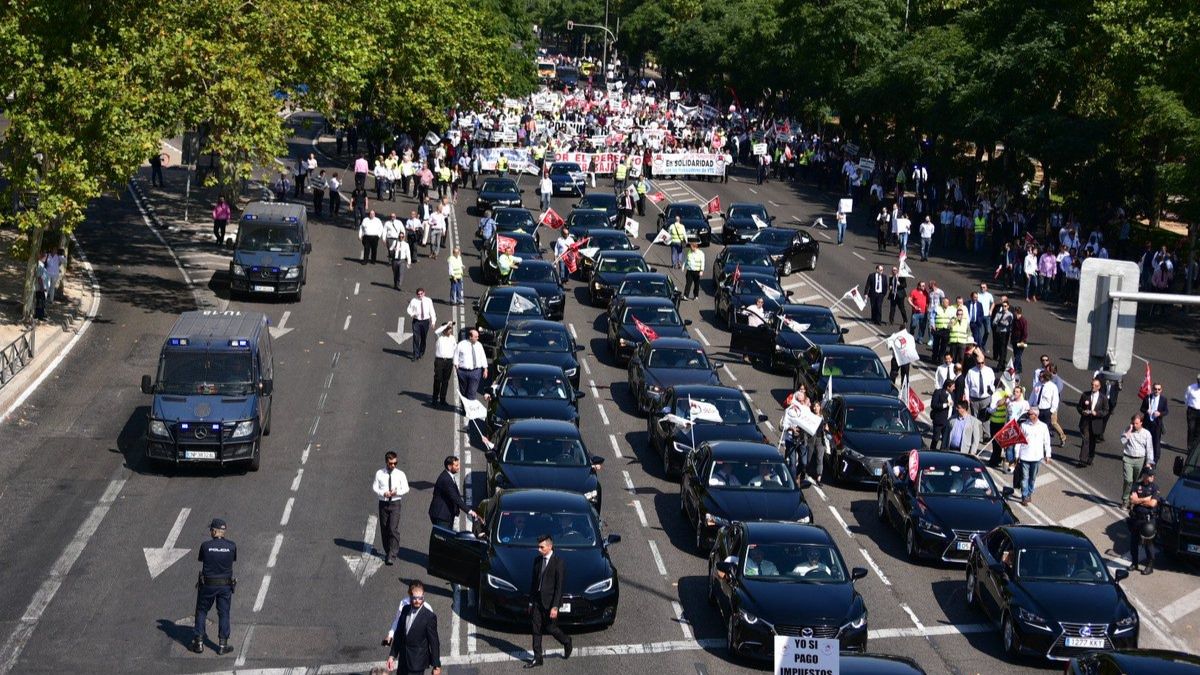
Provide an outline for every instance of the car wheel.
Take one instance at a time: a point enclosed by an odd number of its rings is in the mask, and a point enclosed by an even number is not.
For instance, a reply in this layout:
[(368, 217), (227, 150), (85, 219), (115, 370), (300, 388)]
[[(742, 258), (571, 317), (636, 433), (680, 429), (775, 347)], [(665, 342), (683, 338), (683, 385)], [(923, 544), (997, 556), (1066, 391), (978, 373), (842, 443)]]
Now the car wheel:
[(814, 255), (809, 266), (809, 270), (815, 270), (817, 266), (819, 255), (819, 253)]
[(914, 562), (917, 561), (919, 556), (915, 536), (915, 530), (910, 523), (905, 530), (905, 551), (909, 560)]
[(255, 444), (252, 450), (252, 456), (247, 468), (251, 472), (256, 472), (260, 470), (261, 454), (258, 444)]
[(968, 568), (966, 578), (966, 593), (965, 591), (966, 602), (969, 607), (979, 607), (978, 584), (973, 566)]
[(1010, 657), (1015, 657), (1019, 655), (1020, 645), (1018, 636), (1011, 615), (1005, 613), (1002, 624), (1002, 632), (1004, 651)]
[(880, 489), (877, 494), (876, 512), (877, 518), (881, 521), (886, 521), (887, 516), (886, 499), (884, 492)]
[(786, 260), (783, 265), (782, 272), (783, 276), (790, 276), (793, 272), (793, 266), (791, 260)]

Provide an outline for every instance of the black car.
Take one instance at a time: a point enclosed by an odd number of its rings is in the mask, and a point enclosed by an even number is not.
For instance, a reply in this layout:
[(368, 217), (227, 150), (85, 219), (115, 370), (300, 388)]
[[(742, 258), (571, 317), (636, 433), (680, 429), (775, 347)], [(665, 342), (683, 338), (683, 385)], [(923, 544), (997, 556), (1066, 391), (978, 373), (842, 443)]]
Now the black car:
[(659, 214), (657, 222), (659, 230), (669, 228), (678, 218), (682, 223), (687, 233), (688, 240), (698, 240), (701, 246), (710, 246), (712, 234), (708, 216), (699, 205), (682, 203), (671, 203)]
[(610, 223), (616, 220), (618, 213), (618, 204), (616, 194), (605, 192), (595, 192), (584, 195), (574, 208), (581, 210), (600, 210), (605, 212), (608, 216)]
[[(596, 257), (603, 251), (635, 251), (639, 247), (631, 242), (627, 234), (622, 231), (610, 229), (594, 229), (587, 232), (586, 236), (588, 240), (580, 250), (580, 259), (579, 272), (584, 279), (590, 279), (595, 266)], [(582, 241), (581, 237), (576, 241)]]
[(518, 187), (515, 180), (507, 178), (486, 178), (478, 191), (476, 205), (476, 212), (481, 215), (485, 210), (499, 206), (507, 206), (520, 207), (522, 203), (522, 192)]
[(540, 238), (536, 221), (532, 213), (528, 209), (511, 207), (496, 208), (493, 214), (496, 232), (507, 234), (514, 233), (531, 235), (540, 246)]
[(876, 483), (882, 475), (889, 460), (910, 450), (923, 448), (923, 439), (905, 403), (893, 396), (862, 394), (834, 395), (823, 410), (832, 439), (830, 451), (826, 456), (825, 476), (832, 476), (843, 482)]
[(761, 246), (767, 250), (780, 275), (787, 276), (798, 270), (815, 270), (819, 256), (820, 243), (805, 231), (779, 227), (771, 227), (756, 231), (748, 242)]
[(840, 675), (927, 675), (925, 671), (914, 661), (906, 657), (874, 654), (848, 654), (844, 653), (840, 655), (839, 666)]
[(730, 277), (740, 268), (740, 274), (748, 274), (755, 273), (770, 276), (776, 276), (775, 266), (771, 261), (765, 248), (755, 245), (730, 245), (725, 248), (717, 255), (712, 267), (713, 280), (719, 286), (727, 283)]
[(562, 369), (556, 366), (534, 363), (522, 363), (511, 365), (494, 378), (488, 393), (488, 415), (485, 424), (490, 434), (509, 421), (533, 418), (566, 421), (577, 426), (579, 419), (577, 401), (585, 395), (573, 385)]
[[(841, 650), (865, 652), (868, 634), (868, 609), (853, 582), (868, 575), (865, 568), (848, 568), (834, 540), (823, 527), (792, 522), (736, 522), (722, 528), (709, 555), (708, 574), (708, 599), (719, 611), (726, 624), (727, 647), (731, 655), (770, 661), (775, 656), (775, 636), (838, 639)], [(869, 669), (860, 672), (876, 675), (894, 671)], [(847, 658), (839, 662), (841, 672), (846, 673)]]
[(498, 264), (499, 252), (498, 245), (499, 237), (505, 237), (514, 241), (513, 258), (519, 258), (518, 265), (529, 259), (540, 260), (543, 251), (531, 235), (512, 232), (505, 234), (497, 233), (485, 243), (481, 266), (481, 272), (485, 284), (493, 285), (500, 282), (500, 273)]
[[(816, 345), (841, 344), (848, 329), (839, 326), (833, 313), (829, 308), (817, 305), (803, 304), (785, 304), (771, 313), (768, 324), (759, 330), (747, 331), (741, 341), (747, 352), (764, 361), (770, 369), (791, 372), (795, 370), (810, 348)], [(740, 328), (745, 324), (737, 322), (734, 329)]]
[(965, 600), (1001, 627), (1004, 650), (1011, 657), (1027, 654), (1055, 660), (1064, 660), (1097, 650), (1132, 649), (1137, 647), (1140, 625), (1138, 613), (1117, 583), (1129, 575), (1123, 568), (1110, 575), (1104, 560), (1090, 540), (1079, 531), (1063, 527), (1018, 525), (1000, 527), (988, 533), (974, 536), (967, 564)]
[(688, 337), (686, 326), (691, 324), (690, 320), (683, 320), (673, 302), (662, 298), (633, 297), (621, 299), (619, 303), (612, 303), (607, 318), (607, 338), (609, 350), (618, 362), (626, 362), (638, 345), (647, 341), (647, 336), (636, 327), (638, 320), (658, 337)]
[(762, 228), (767, 227), (775, 220), (774, 216), (769, 215), (766, 208), (760, 203), (733, 203), (724, 215), (721, 237), (721, 242), (726, 245), (747, 243)]
[(541, 319), (514, 319), (501, 331), (495, 342), (495, 367), (498, 372), (502, 372), (512, 365), (520, 363), (535, 363), (558, 367), (569, 378), (573, 387), (577, 389), (579, 385), (579, 365), (575, 354), (583, 349), (576, 344), (564, 323)]
[(510, 275), (510, 283), (535, 289), (542, 302), (546, 318), (554, 320), (562, 320), (565, 306), (565, 295), (557, 267), (554, 263), (539, 259), (523, 258), (520, 264), (513, 269)]
[(586, 193), (586, 175), (580, 166), (574, 162), (555, 162), (550, 165), (549, 176), (553, 184), (553, 192), (555, 196), (560, 195), (581, 196)]
[(579, 79), (579, 72), (574, 66), (558, 65), (555, 70), (555, 78), (559, 88), (569, 89), (573, 89), (578, 85)]
[(1125, 650), (1127, 651), (1097, 652), (1074, 658), (1066, 666), (1065, 675), (1200, 675), (1200, 657), (1182, 652), (1162, 650)]
[[(767, 443), (768, 439), (757, 424), (767, 421), (765, 414), (756, 416), (745, 395), (739, 389), (723, 386), (690, 384), (671, 387), (663, 394), (662, 407), (650, 413), (647, 423), (651, 450), (658, 453), (662, 459), (666, 476), (673, 477), (681, 471), (687, 458), (699, 444), (710, 441), (731, 440)], [(704, 414), (706, 408), (717, 412), (717, 419)]]
[(1017, 524), (1017, 520), (983, 462), (974, 456), (955, 452), (910, 452), (887, 461), (877, 489), (876, 512), (878, 517), (903, 533), (907, 557), (914, 562), (927, 557), (947, 562), (959, 563), (967, 561), (974, 535), (987, 532), (998, 526)]
[(832, 344), (818, 345), (809, 348), (798, 361), (793, 377), (793, 389), (798, 389), (801, 384), (805, 385), (810, 395), (823, 396), (826, 388), (832, 386), (833, 394), (867, 393), (897, 396), (898, 392), (878, 356), (869, 347), (858, 345)]
[[(741, 310), (756, 303), (758, 298), (763, 298), (765, 312), (773, 312), (779, 309), (781, 305), (792, 292), (783, 290), (774, 275), (747, 272), (743, 271), (738, 281), (718, 285), (714, 297), (714, 313), (718, 320), (727, 327), (732, 329), (739, 325), (746, 326), (748, 317), (742, 314)], [(778, 294), (779, 300), (772, 299), (772, 293)]]
[(594, 306), (606, 306), (617, 288), (629, 274), (649, 272), (650, 268), (640, 253), (636, 251), (609, 250), (597, 253), (594, 260), (594, 265), (588, 287), (589, 302)]
[(722, 364), (710, 361), (699, 342), (688, 338), (673, 338), (661, 337), (653, 341), (642, 343), (631, 357), (627, 369), (629, 386), (639, 412), (645, 413), (660, 408), (666, 390), (674, 386), (690, 384), (721, 385), (717, 370)]
[(601, 536), (601, 524), (594, 508), (582, 494), (555, 490), (503, 490), (475, 508), (483, 521), (475, 523), (473, 531), (458, 532), (434, 525), (430, 534), (427, 572), (431, 575), (477, 590), (480, 616), (485, 620), (527, 624), (534, 560), (538, 556), (537, 537), (549, 533), (554, 539), (554, 555), (562, 556), (568, 571), (557, 621), (560, 625), (609, 627), (615, 621), (619, 597), (619, 578), (608, 552), (609, 546), (620, 541), (619, 535)]
[(565, 226), (577, 240), (597, 229), (606, 230), (612, 230), (613, 223), (606, 211), (591, 209), (573, 209), (565, 219)]
[(1200, 448), (1192, 450), (1186, 458), (1178, 456), (1174, 459), (1173, 473), (1181, 479), (1176, 481), (1164, 499), (1160, 500), (1161, 506), (1158, 517), (1158, 542), (1168, 555), (1184, 557), (1200, 561)]
[[(495, 352), (497, 337), (511, 321), (516, 321), (545, 318), (538, 294), (534, 289), (522, 286), (503, 286), (485, 289), (483, 295), (472, 305), (476, 312), (475, 328), (479, 331), (481, 341), (490, 352)], [(513, 298), (516, 294), (528, 301), (533, 307), (526, 306), (523, 302), (517, 310), (512, 308)]]
[(613, 299), (627, 297), (659, 297), (669, 299), (678, 307), (682, 294), (667, 274), (655, 272), (628, 274), (614, 292)]
[(735, 521), (772, 520), (805, 523), (811, 522), (813, 514), (791, 472), (775, 446), (765, 443), (729, 440), (702, 442), (687, 458), (681, 475), (680, 498), (680, 514), (694, 527), (696, 548), (703, 554), (709, 551), (719, 529)]
[(487, 450), (487, 495), (493, 495), (499, 490), (534, 488), (562, 490), (583, 495), (598, 512), (602, 501), (602, 488), (596, 472), (604, 461), (603, 457), (589, 455), (577, 425), (557, 420), (533, 419), (508, 421), (492, 439), (493, 447)]

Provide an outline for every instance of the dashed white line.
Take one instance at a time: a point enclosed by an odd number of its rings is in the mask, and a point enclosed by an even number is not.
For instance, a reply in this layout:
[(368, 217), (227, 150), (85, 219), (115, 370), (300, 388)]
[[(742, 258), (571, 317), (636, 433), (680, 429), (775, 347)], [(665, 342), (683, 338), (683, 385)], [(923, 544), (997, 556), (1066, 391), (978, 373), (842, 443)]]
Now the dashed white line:
[(302, 468), (298, 470), (298, 471), (291, 485), (291, 491), (295, 493), (298, 489), (301, 482), (302, 477), (304, 473), (304, 469)]
[(853, 254), (853, 255), (861, 260), (865, 261), (867, 259), (856, 251), (851, 253)]
[(348, 330), (351, 321), (352, 315), (347, 315), (344, 322), (343, 331)]
[(239, 651), (239, 655), (235, 661), (235, 666), (238, 667), (244, 666), (246, 661), (248, 651), (248, 647), (254, 634), (255, 628), (255, 624), (251, 624), (248, 629)]
[(635, 488), (630, 475), (627, 470), (622, 470), (623, 475), (626, 488), (630, 493), (634, 492)]
[(860, 548), (860, 552), (869, 565), (874, 571), (882, 583), (886, 586), (891, 586), (891, 582), (876, 563), (865, 548)]
[(694, 638), (690, 623), (684, 616), (682, 606), (676, 601), (672, 601), (672, 606), (681, 629), (685, 640), (693, 640)]
[(275, 537), (273, 545), (268, 559), (267, 566), (269, 568), (273, 568), (276, 564), (279, 551), (283, 542), (284, 536), (282, 533), (278, 533)]
[(823, 296), (817, 294), (813, 294), (797, 299), (793, 299), (789, 302), (796, 304), (802, 304), (809, 303), (815, 300), (821, 299)]
[(609, 426), (610, 422), (605, 409), (603, 405), (597, 403), (597, 408), (599, 412), (602, 419), (604, 425)]
[(732, 368), (727, 365), (724, 369), (724, 371), (729, 377), (732, 381), (737, 382), (738, 380)]
[(568, 326), (572, 336), (577, 342), (578, 339), (578, 334), (575, 327), (573, 323), (569, 323)]
[(623, 458), (623, 455), (620, 449), (616, 436), (610, 433), (609, 437), (613, 450), (615, 457), (619, 458)]
[(768, 200), (768, 204), (769, 203), (774, 206), (779, 207), (781, 207), (781, 205), (772, 200)]
[(872, 335), (851, 341), (850, 342), (851, 345), (866, 345), (882, 341), (879, 337)]
[(358, 295), (360, 291), (360, 282), (356, 282), (355, 284), (354, 291), (354, 295)]
[(270, 583), (271, 579), (271, 575), (267, 574), (263, 578), (259, 588), (253, 608), (253, 612), (257, 613), (262, 610)]
[(598, 388), (593, 380), (589, 380), (589, 386), (591, 390), (593, 397), (598, 400), (599, 398)]
[(279, 526), (286, 526), (290, 520), (291, 513), (295, 499), (294, 497), (290, 497), (286, 503)]
[(821, 498), (822, 500), (827, 502), (828, 498), (821, 487), (814, 483), (810, 485), (817, 493)]
[(695, 332), (698, 338), (707, 346), (711, 346), (711, 344), (707, 338), (702, 331), (697, 327), (694, 332)]
[(918, 618), (914, 611), (906, 603), (901, 603), (901, 607), (908, 615), (918, 630), (923, 632), (927, 630)]
[(793, 290), (797, 288), (803, 287), (808, 285), (807, 282), (802, 281), (799, 281), (784, 285), (782, 287), (783, 290)]
[(753, 188), (748, 188), (753, 194), (757, 194), (757, 190), (756, 190)]
[(312, 445), (311, 443), (308, 443), (302, 453), (301, 458), (301, 465), (306, 463), (310, 453)]
[(666, 577), (667, 575), (667, 571), (661, 555), (656, 544), (653, 540), (647, 540), (652, 553), (653, 558), (660, 575)]
[(1159, 613), (1170, 622), (1174, 622), (1186, 615), (1200, 608), (1200, 589), (1196, 589), (1162, 608)]
[(649, 526), (644, 510), (641, 504), (640, 500), (633, 500), (632, 505), (637, 514), (639, 520), (642, 527), (648, 528)]
[(828, 508), (834, 517), (846, 534), (848, 536), (852, 538), (854, 537), (853, 533), (850, 531), (847, 523), (840, 514), (835, 506), (829, 504)]
[(592, 373), (590, 366), (587, 360), (585, 359), (580, 362), (586, 373), (590, 376)]

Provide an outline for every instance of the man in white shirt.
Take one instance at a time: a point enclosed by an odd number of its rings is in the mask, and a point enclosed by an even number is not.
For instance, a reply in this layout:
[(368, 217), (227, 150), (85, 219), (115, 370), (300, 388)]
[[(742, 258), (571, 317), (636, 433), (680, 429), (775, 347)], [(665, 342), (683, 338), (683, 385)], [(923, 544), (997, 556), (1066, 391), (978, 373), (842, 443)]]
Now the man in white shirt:
[[(976, 299), (982, 307), (983, 311), (981, 322), (980, 338), (978, 342), (981, 352), (986, 349), (987, 341), (991, 337), (992, 327), (991, 317), (995, 304), (995, 297), (989, 292), (987, 283), (981, 283), (979, 289)], [(999, 366), (1005, 366), (1002, 362)]]
[(1186, 416), (1187, 430), (1187, 444), (1188, 452), (1195, 450), (1200, 443), (1200, 372), (1196, 376), (1196, 382), (1188, 387), (1185, 393), (1185, 404), (1187, 408)]
[[(1040, 381), (1035, 384), (1030, 404), (1032, 408), (1040, 410), (1042, 420), (1052, 420), (1060, 404), (1060, 390), (1053, 380), (1052, 374), (1047, 371), (1042, 373)], [(1059, 430), (1059, 445), (1062, 446), (1065, 442), (1065, 435)]]
[(378, 499), (379, 524), (384, 552), (384, 563), (391, 566), (399, 553), (401, 497), (409, 492), (409, 486), (405, 473), (397, 468), (397, 453), (388, 450), (385, 454), (385, 467), (376, 472), (372, 488)]
[(483, 345), (479, 343), (479, 332), (475, 329), (471, 329), (468, 334), (468, 338), (458, 342), (454, 352), (454, 364), (458, 380), (460, 395), (471, 401), (476, 398), (481, 380), (488, 376), (487, 358)]
[(404, 222), (397, 217), (395, 213), (390, 213), (388, 220), (383, 222), (384, 232), (383, 236), (386, 249), (390, 252), (392, 248), (393, 241), (401, 237), (404, 232)]
[(410, 242), (411, 252), (416, 256), (417, 252), (416, 245), (420, 242), (424, 229), (424, 223), (416, 210), (410, 211), (410, 216), (405, 222), (405, 227), (407, 231), (407, 238)]
[(454, 358), (457, 342), (454, 336), (455, 321), (451, 321), (438, 327), (436, 331), (434, 369), (434, 386), (431, 402), (442, 407), (448, 407), (447, 396), (450, 375), (453, 368)]
[(398, 238), (390, 240), (389, 249), (389, 256), (393, 274), (393, 288), (396, 290), (402, 290), (402, 286), (406, 270), (411, 267), (412, 259), (412, 254), (411, 249), (402, 232)]
[(411, 358), (414, 362), (422, 357), (426, 349), (427, 337), (431, 325), (436, 322), (436, 312), (431, 299), (426, 296), (424, 288), (418, 288), (416, 297), (411, 300), (407, 307), (406, 312), (412, 320), (413, 330), (413, 348)]
[(553, 182), (549, 175), (549, 171), (546, 171), (543, 175), (540, 182), (540, 188), (541, 210), (544, 212), (549, 208), (554, 189)]
[(982, 420), (986, 420), (988, 407), (991, 403), (991, 397), (995, 389), (995, 375), (993, 369), (987, 366), (982, 352), (976, 352), (976, 365), (966, 372), (966, 392), (972, 414)]
[(379, 242), (384, 233), (384, 224), (376, 215), (375, 210), (370, 210), (367, 216), (362, 221), (359, 228), (358, 236), (362, 244), (362, 255), (361, 264), (367, 264), (368, 260), (372, 263), (377, 262), (377, 251)]
[(955, 379), (955, 363), (951, 354), (947, 352), (943, 356), (943, 363), (939, 365), (935, 372), (935, 389), (939, 389), (943, 388), (947, 380)]
[(1016, 445), (1016, 455), (1021, 464), (1022, 476), (1022, 504), (1027, 506), (1030, 502), (1035, 489), (1037, 473), (1042, 461), (1051, 462), (1051, 455), (1049, 428), (1039, 420), (1040, 414), (1038, 408), (1030, 408), (1027, 421), (1021, 424), (1021, 430), (1027, 441)]
[(569, 271), (565, 259), (565, 255), (570, 246), (576, 242), (565, 226), (559, 231), (560, 237), (556, 241), (554, 247), (555, 258), (557, 263), (560, 279), (565, 283), (569, 275)]
[[(930, 217), (927, 215), (924, 220), (919, 226), (919, 235), (921, 242), (920, 255), (922, 261), (927, 261), (931, 245), (935, 230), (935, 225), (931, 221)], [(945, 218), (944, 214), (948, 212), (943, 210), (943, 226)]]

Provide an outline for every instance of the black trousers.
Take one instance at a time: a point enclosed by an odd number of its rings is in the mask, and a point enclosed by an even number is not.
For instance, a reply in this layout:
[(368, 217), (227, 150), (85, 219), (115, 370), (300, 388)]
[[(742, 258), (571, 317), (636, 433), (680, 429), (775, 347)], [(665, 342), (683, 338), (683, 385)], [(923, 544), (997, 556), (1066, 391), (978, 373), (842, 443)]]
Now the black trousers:
[(1154, 563), (1154, 540), (1141, 538), (1141, 525), (1146, 520), (1134, 517), (1130, 517), (1127, 521), (1130, 538), (1130, 553), (1132, 565), (1136, 567), (1143, 561), (1148, 567)]
[(340, 211), (340, 192), (331, 188), (328, 191), (329, 209), (330, 216), (336, 216)]
[(220, 640), (228, 640), (231, 632), (230, 622), (231, 602), (234, 587), (230, 585), (215, 586), (211, 585), (200, 585), (197, 590), (197, 596), (194, 623), (195, 636), (202, 638), (206, 637), (206, 630), (207, 614), (215, 602), (218, 615), (218, 636)]
[[(988, 465), (993, 468), (1000, 467), (1004, 458), (1004, 449), (997, 443), (993, 440), (989, 445), (991, 446), (991, 457), (989, 458)], [(999, 430), (1004, 426), (1004, 422), (996, 422), (989, 420), (989, 436), (994, 439)]]
[(993, 355), (999, 366), (1003, 368), (1007, 366), (1009, 342), (1011, 333), (1008, 331), (994, 331), (993, 336)]
[(379, 237), (375, 235), (364, 235), (362, 238), (362, 248), (363, 246), (362, 260), (365, 264), (368, 260), (374, 264), (377, 260), (377, 253), (379, 241)]
[(1156, 466), (1159, 462), (1161, 451), (1161, 441), (1163, 430), (1163, 422), (1161, 416), (1159, 419), (1145, 424), (1145, 428), (1150, 431), (1152, 438), (1153, 459)]
[(413, 352), (412, 356), (413, 360), (422, 358), (426, 348), (427, 342), (427, 337), (431, 322), (429, 319), (415, 319), (413, 322)]
[(700, 277), (701, 271), (687, 270), (685, 273), (685, 282), (684, 297), (697, 297), (700, 289)]
[(930, 451), (937, 451), (941, 442), (943, 433), (946, 426), (946, 422), (932, 422), (932, 436), (930, 444)]
[(453, 363), (452, 358), (435, 358), (434, 365), (434, 381), (432, 398), (433, 402), (447, 403), (446, 399)]
[(1188, 407), (1186, 416), (1187, 424), (1187, 448), (1189, 452), (1197, 447), (1200, 442), (1200, 410)]
[(902, 325), (907, 327), (908, 321), (907, 304), (904, 297), (894, 298), (889, 300), (889, 323), (894, 323), (896, 314), (898, 310), (902, 318)]
[(301, 194), (304, 186), (307, 181), (307, 172), (295, 175), (294, 178), (295, 182), (293, 196), (298, 198)]
[(533, 606), (531, 615), (532, 631), (532, 648), (534, 660), (541, 660), (543, 656), (542, 635), (549, 634), (564, 646), (571, 645), (571, 638), (566, 635), (558, 625), (557, 620), (551, 619), (549, 615), (549, 609), (542, 607), (540, 601)]
[(227, 219), (215, 219), (213, 223), (213, 233), (218, 243), (223, 243), (225, 239), (225, 235), (227, 223)]
[(400, 534), (401, 501), (397, 499), (393, 501), (379, 500), (378, 507), (379, 524), (385, 559), (391, 560), (397, 557), (399, 548)]
[[(1079, 426), (1079, 431), (1081, 435), (1081, 445), (1079, 457), (1079, 463), (1091, 464), (1094, 460), (1096, 446), (1099, 435), (1093, 432), (1092, 427), (1091, 418), (1086, 418)], [(1155, 457), (1156, 462), (1158, 457)]]
[(870, 302), (871, 320), (873, 324), (880, 324), (882, 321), (882, 315), (883, 295), (874, 295), (869, 297)]

